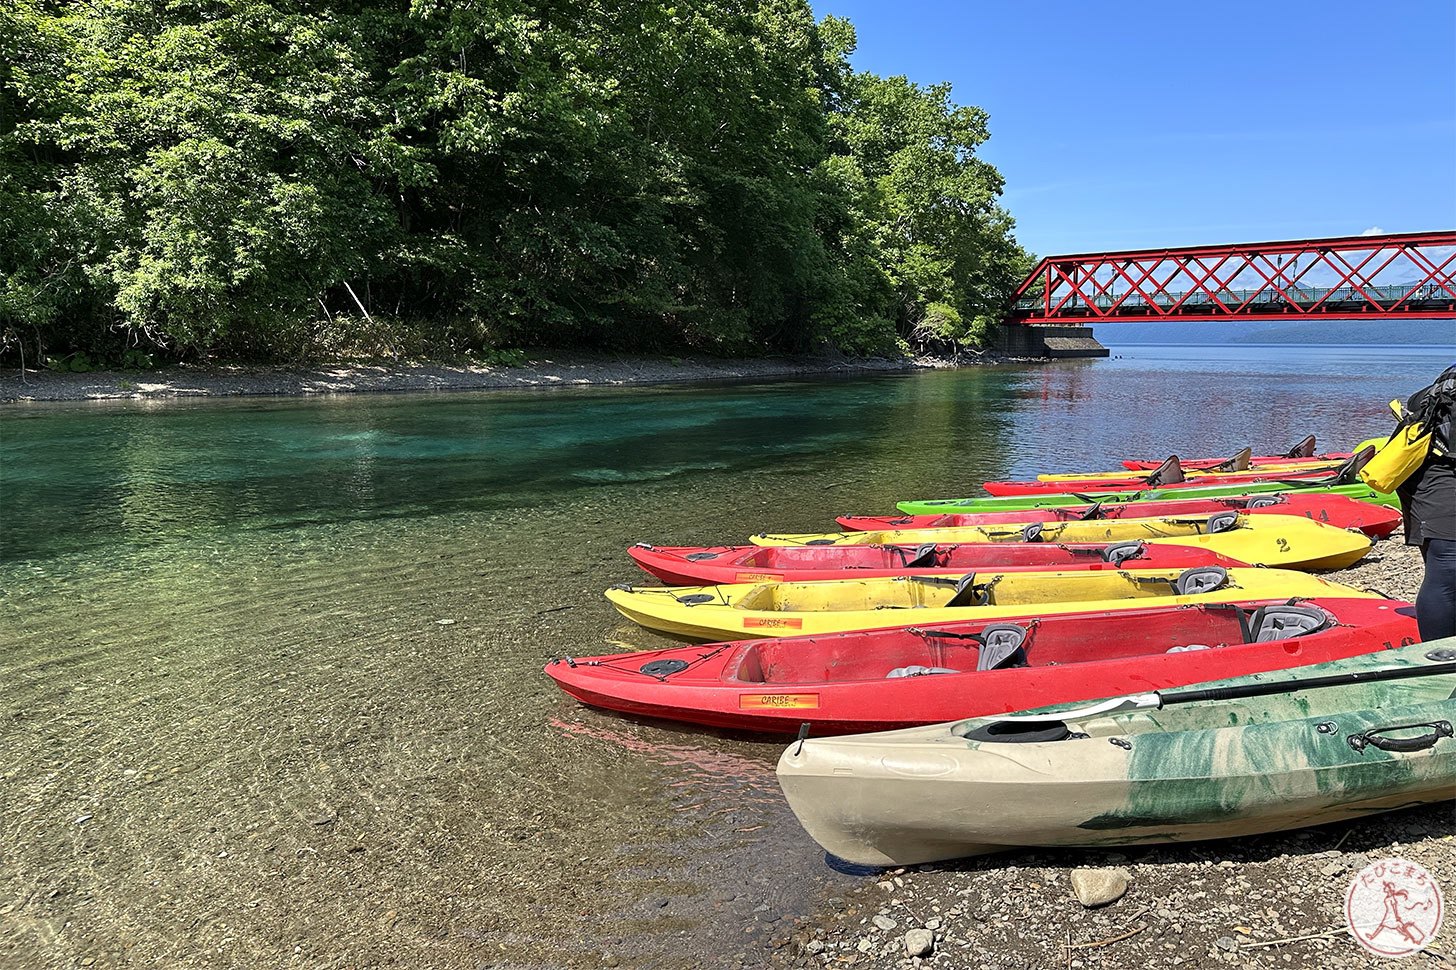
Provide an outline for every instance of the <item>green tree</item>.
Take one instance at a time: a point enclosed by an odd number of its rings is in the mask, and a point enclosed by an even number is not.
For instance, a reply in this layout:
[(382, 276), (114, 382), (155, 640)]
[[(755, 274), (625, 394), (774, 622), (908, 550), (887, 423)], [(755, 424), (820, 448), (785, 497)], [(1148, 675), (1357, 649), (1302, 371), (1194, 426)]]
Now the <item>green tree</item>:
[(280, 0), (15, 0), (0, 16), (0, 335), (44, 349), (110, 355), (131, 344), (246, 358), (408, 351), (441, 354), (506, 345), (690, 346), (728, 353), (829, 344), (851, 351), (886, 351), (930, 320), (964, 338), (971, 322), (999, 310), (1023, 260), (997, 199), (1000, 177), (973, 154), (985, 137), (985, 114), (951, 104), (948, 90), (852, 71), (853, 28), (832, 18), (817, 24), (805, 0), (711, 0), (680, 6), (658, 0), (497, 0), (487, 6), (434, 0), (323, 3)]
[(970, 338), (1003, 312), (1009, 294), (1030, 269), (1031, 258), (1013, 241), (1014, 221), (998, 202), (1004, 184), (998, 171), (975, 155), (988, 136), (987, 117), (982, 109), (952, 104), (948, 83), (922, 87), (901, 76), (885, 78), (847, 66), (856, 39), (849, 23), (828, 18), (820, 29), (829, 40), (827, 74), (839, 84), (829, 117), (834, 135), (833, 150), (852, 162), (852, 171), (840, 180), (852, 199), (849, 225), (860, 233), (892, 295), (880, 311), (892, 318), (900, 335), (927, 341)]

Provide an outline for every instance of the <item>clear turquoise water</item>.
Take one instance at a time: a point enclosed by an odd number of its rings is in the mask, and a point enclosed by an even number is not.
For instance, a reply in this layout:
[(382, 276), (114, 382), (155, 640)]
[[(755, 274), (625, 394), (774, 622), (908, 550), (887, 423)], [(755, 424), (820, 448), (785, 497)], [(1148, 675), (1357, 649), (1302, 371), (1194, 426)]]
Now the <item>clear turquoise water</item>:
[[(134, 961), (253, 967), (298, 947), (299, 966), (336, 960), (462, 966), (505, 960), (595, 965), (599, 949), (637, 950), (651, 963), (692, 965), (759, 946), (777, 930), (752, 909), (767, 899), (776, 912), (803, 911), (836, 878), (784, 811), (770, 772), (780, 743), (713, 735), (597, 714), (562, 699), (539, 670), (548, 659), (660, 642), (614, 616), (599, 592), (635, 576), (622, 550), (634, 541), (719, 543), (765, 529), (820, 531), (836, 512), (889, 510), (898, 498), (968, 496), (980, 480), (1114, 465), (1117, 457), (1280, 449), (1311, 431), (1330, 449), (1388, 431), (1387, 400), (1413, 392), (1451, 361), (1454, 348), (1133, 347), (1105, 361), (726, 386), (13, 407), (0, 412), (0, 751), (0, 827), (14, 837), (0, 872), (0, 901), (16, 904), (0, 952), (50, 966), (90, 955), (102, 966)], [(667, 942), (684, 932), (701, 953)]]

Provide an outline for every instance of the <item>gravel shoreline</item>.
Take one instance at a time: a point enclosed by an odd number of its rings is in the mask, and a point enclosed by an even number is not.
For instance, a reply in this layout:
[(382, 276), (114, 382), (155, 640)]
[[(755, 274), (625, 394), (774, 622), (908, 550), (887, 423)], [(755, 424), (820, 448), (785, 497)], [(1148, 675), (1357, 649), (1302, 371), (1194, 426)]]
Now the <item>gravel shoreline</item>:
[(175, 367), (156, 371), (67, 373), (9, 370), (0, 373), (0, 403), (159, 399), (190, 397), (282, 396), (499, 389), (544, 389), (587, 386), (615, 386), (766, 379), (804, 376), (865, 374), (990, 364), (1043, 361), (988, 352), (955, 358), (852, 358), (819, 356), (729, 359), (626, 356), (575, 351), (534, 354), (523, 366), (341, 363), (302, 367)]
[[(1344, 895), (1351, 878), (1368, 863), (1397, 856), (1426, 866), (1449, 894), (1456, 892), (1456, 815), (1450, 802), (1338, 824), (1237, 840), (1105, 850), (1037, 850), (872, 873), (848, 891), (825, 899), (823, 908), (771, 942), (763, 964), (786, 967), (855, 967), (879, 970), (925, 967), (1015, 970), (1026, 968), (1249, 968), (1269, 966), (1326, 970), (1367, 970), (1392, 964), (1365, 951), (1345, 932)], [(1403, 599), (1414, 599), (1421, 577), (1420, 557), (1397, 536), (1379, 542), (1365, 561), (1328, 578)], [(1072, 890), (1072, 873), (1090, 870), (1127, 884), (1126, 892), (1107, 906), (1084, 908)], [(1409, 962), (1411, 966), (1456, 966), (1456, 921), (1449, 917), (1429, 949)], [(930, 954), (911, 957), (929, 938), (934, 940)]]

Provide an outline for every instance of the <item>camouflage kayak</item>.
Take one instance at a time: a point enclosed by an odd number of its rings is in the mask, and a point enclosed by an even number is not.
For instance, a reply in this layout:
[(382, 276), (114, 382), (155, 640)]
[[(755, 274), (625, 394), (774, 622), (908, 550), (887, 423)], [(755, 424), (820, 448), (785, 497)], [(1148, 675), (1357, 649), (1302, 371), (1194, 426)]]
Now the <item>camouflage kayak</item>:
[[(1278, 692), (1252, 697), (1171, 703), (1176, 692), (1165, 692), (1166, 706), (1098, 712), (1078, 704), (1076, 712), (1017, 724), (1002, 718), (985, 718), (890, 732), (808, 740), (789, 746), (778, 763), (778, 778), (790, 805), (808, 833), (834, 856), (868, 866), (915, 864), (1028, 846), (1099, 846), (1194, 841), (1291, 829), (1452, 798), (1456, 791), (1456, 698), (1456, 639), (1402, 647), (1329, 663), (1237, 678), (1199, 686)], [(1338, 686), (1301, 687), (1299, 682), (1339, 674)], [(1395, 669), (1399, 678), (1352, 684), (1349, 675), (1385, 677)], [(1444, 673), (1405, 676), (1439, 664)]]

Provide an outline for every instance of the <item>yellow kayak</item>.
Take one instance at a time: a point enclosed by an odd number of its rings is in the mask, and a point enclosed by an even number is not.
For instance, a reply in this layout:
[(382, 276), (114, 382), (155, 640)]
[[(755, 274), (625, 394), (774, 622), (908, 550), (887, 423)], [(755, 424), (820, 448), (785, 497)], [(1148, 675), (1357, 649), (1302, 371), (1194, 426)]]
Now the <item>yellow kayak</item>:
[(1276, 569), (1204, 567), (1152, 570), (1015, 572), (806, 582), (728, 584), (702, 587), (615, 587), (604, 594), (617, 610), (641, 626), (681, 638), (706, 641), (821, 634), (901, 626), (930, 627), (943, 623), (1144, 607), (1279, 598), (1345, 597), (1380, 598), (1372, 594), (1303, 573)]
[(1096, 543), (1134, 540), (1199, 547), (1240, 562), (1252, 565), (1306, 569), (1340, 569), (1358, 562), (1371, 547), (1373, 539), (1359, 532), (1337, 528), (1302, 516), (1248, 515), (1229, 511), (1203, 516), (1064, 521), (967, 527), (812, 534), (759, 534), (749, 541), (758, 546), (956, 544), (1033, 542), (1064, 543)]

